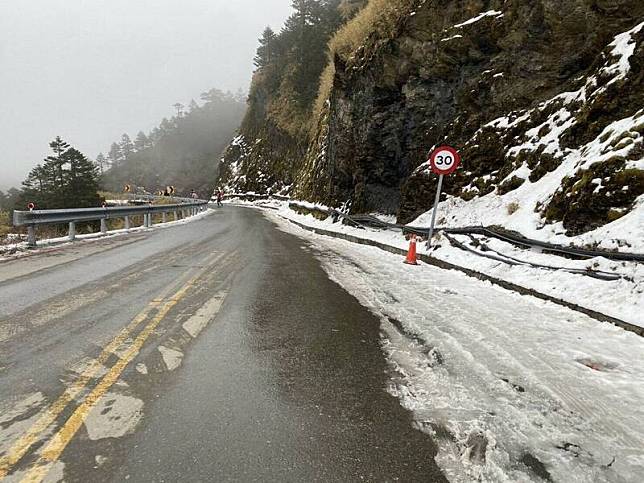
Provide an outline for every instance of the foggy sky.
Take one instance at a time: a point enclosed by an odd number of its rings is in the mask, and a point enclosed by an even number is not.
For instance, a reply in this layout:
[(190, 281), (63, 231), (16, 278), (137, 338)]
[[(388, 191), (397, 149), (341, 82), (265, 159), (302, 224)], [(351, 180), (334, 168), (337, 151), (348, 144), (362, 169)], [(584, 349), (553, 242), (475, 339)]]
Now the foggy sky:
[(290, 12), (290, 0), (0, 0), (0, 190), (19, 185), (30, 169), (48, 154), (50, 140), (59, 135), (93, 159), (101, 151), (106, 152), (124, 131), (134, 137), (139, 130), (147, 132), (163, 118), (173, 115), (172, 104), (178, 101), (187, 104), (193, 98), (199, 101), (199, 94), (214, 87), (232, 91), (249, 86), (257, 40), (266, 25), (271, 25), (277, 32)]

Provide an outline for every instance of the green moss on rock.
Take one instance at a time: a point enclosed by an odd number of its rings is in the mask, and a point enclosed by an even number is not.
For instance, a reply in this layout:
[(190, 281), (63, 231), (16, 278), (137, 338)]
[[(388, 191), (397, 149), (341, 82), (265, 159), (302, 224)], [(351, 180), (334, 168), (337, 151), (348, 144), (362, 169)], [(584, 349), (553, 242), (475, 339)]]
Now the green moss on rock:
[[(572, 178), (565, 178), (561, 188), (555, 195), (548, 206), (545, 213), (546, 219), (551, 222), (561, 221), (570, 235), (577, 235), (598, 228), (619, 218), (631, 210), (636, 199), (644, 193), (644, 171), (637, 169), (624, 169), (625, 159), (617, 157), (605, 162), (593, 164), (589, 169), (580, 171)], [(601, 184), (597, 184), (595, 180), (599, 180)]]
[(499, 195), (504, 195), (510, 192), (515, 190), (521, 186), (525, 183), (525, 179), (517, 177), (518, 176), (513, 176), (513, 177), (504, 182), (498, 187), (497, 191)]

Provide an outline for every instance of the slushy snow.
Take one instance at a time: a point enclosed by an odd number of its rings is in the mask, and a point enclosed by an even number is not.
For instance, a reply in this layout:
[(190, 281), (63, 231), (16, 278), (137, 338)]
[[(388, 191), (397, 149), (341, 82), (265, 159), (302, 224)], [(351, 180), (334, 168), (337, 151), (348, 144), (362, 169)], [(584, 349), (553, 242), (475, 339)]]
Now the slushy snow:
[(401, 257), (376, 249), (303, 231), (272, 212), (267, 212), (283, 229), (311, 241), (328, 275), (383, 320), (383, 346), (391, 364), (392, 377), (389, 389), (413, 413), (420, 428), (433, 435), (439, 447), (437, 460), (451, 482), (504, 482), (538, 481), (545, 471), (554, 481), (577, 482), (637, 482), (644, 470), (644, 338), (557, 305), (511, 292), (462, 274), (425, 265), (413, 268), (402, 263)]

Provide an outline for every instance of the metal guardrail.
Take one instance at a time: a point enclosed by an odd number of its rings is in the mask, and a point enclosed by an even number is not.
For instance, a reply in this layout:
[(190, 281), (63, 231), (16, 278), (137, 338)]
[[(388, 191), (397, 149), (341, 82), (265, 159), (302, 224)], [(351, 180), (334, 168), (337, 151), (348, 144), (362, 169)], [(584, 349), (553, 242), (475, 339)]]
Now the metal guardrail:
[(235, 199), (240, 199), (244, 201), (261, 201), (273, 199), (281, 201), (290, 201), (291, 199), (289, 196), (273, 194), (269, 195), (270, 194), (244, 193), (233, 193), (224, 195), (224, 199), (228, 200)]
[(73, 241), (76, 236), (76, 224), (81, 222), (100, 221), (101, 225), (101, 233), (107, 234), (107, 220), (124, 218), (125, 224), (125, 229), (129, 230), (131, 226), (130, 221), (130, 216), (143, 216), (143, 226), (147, 228), (151, 227), (153, 223), (152, 216), (157, 213), (162, 215), (162, 222), (166, 222), (167, 213), (173, 213), (175, 221), (179, 219), (179, 213), (183, 219), (198, 214), (209, 202), (205, 200), (186, 200), (186, 202), (178, 204), (166, 204), (138, 206), (108, 207), (73, 209), (18, 211), (14, 211), (13, 218), (13, 226), (28, 226), (28, 246), (32, 247), (36, 246), (36, 227), (46, 225), (69, 224), (69, 240)]
[(136, 204), (141, 203), (152, 202), (156, 201), (163, 200), (169, 201), (177, 203), (190, 203), (195, 201), (195, 199), (186, 197), (170, 196), (165, 196), (146, 194), (134, 194), (130, 193), (125, 195), (125, 200), (131, 203)]
[[(612, 260), (644, 263), (644, 254), (622, 252), (603, 250), (595, 250), (564, 246), (531, 239), (515, 234), (495, 229), (491, 227), (476, 226), (474, 227), (450, 228), (436, 228), (445, 233), (455, 235), (481, 235), (495, 238), (525, 248), (535, 248), (549, 253), (553, 253), (570, 257), (585, 259), (589, 258), (602, 257)], [(401, 230), (405, 233), (410, 233), (426, 237), (428, 234), (429, 228), (416, 227), (405, 225), (387, 223), (371, 215), (348, 215), (332, 209), (326, 210), (300, 205), (296, 202), (291, 202), (289, 206), (321, 213), (343, 219), (346, 223), (356, 226), (368, 226), (376, 228)]]
[[(520, 247), (532, 249), (538, 249), (548, 253), (552, 253), (568, 257), (585, 259), (598, 257), (602, 257), (612, 260), (644, 263), (644, 254), (602, 250), (594, 250), (568, 246), (564, 246), (527, 238), (522, 235), (496, 229), (492, 227), (473, 226), (458, 228), (439, 228), (435, 230), (454, 235), (480, 235), (495, 238)], [(289, 201), (289, 206), (341, 219), (346, 223), (358, 227), (368, 226), (375, 228), (400, 230), (404, 233), (415, 234), (421, 237), (428, 237), (429, 228), (417, 227), (406, 225), (387, 223), (371, 215), (349, 215), (334, 209), (326, 209), (304, 205), (292, 200), (287, 196), (271, 195), (264, 195), (253, 193), (237, 193), (226, 195), (226, 199), (236, 198), (251, 201), (274, 199), (285, 201)]]

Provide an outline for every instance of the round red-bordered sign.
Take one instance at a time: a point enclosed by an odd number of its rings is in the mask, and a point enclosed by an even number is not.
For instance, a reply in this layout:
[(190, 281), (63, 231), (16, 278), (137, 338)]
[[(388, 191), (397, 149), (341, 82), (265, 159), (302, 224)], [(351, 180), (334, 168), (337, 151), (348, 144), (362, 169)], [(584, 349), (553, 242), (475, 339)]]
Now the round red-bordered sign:
[(35, 206), (36, 205), (32, 202), (28, 203), (28, 208), (30, 211), (34, 210)]
[(441, 146), (433, 151), (430, 157), (431, 168), (434, 173), (440, 175), (448, 175), (454, 173), (459, 166), (461, 161), (461, 157), (455, 149), (449, 146)]

